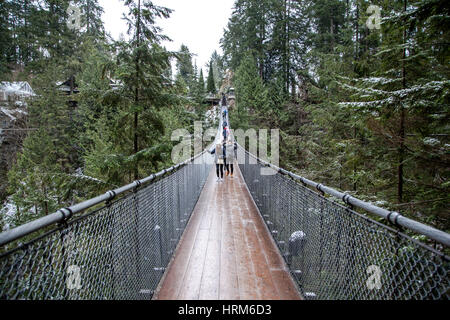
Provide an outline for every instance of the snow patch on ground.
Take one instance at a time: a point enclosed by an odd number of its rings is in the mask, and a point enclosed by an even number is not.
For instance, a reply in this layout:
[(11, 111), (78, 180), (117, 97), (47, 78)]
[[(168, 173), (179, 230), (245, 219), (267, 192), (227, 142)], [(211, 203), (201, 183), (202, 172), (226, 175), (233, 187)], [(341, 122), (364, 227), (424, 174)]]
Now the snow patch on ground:
[(82, 169), (80, 168), (78, 168), (75, 174), (73, 174), (71, 175), (77, 178), (93, 181), (99, 183), (104, 183), (104, 182), (96, 178), (84, 175)]
[(3, 206), (0, 210), (0, 219), (2, 219), (5, 223), (2, 231), (6, 231), (10, 229), (11, 227), (11, 223), (17, 213), (16, 205), (11, 201), (13, 200), (8, 200)]
[(2, 107), (0, 107), (0, 111), (6, 115), (13, 121), (17, 120), (17, 118), (16, 118), (18, 115), (19, 114), (27, 115), (27, 112), (23, 110), (19, 109), (9, 109)]
[(383, 200), (379, 200), (373, 203), (375, 204), (373, 205), (381, 207), (384, 206), (388, 205), (388, 202)]
[(220, 108), (219, 106), (215, 106), (210, 110), (206, 111), (205, 116), (207, 122), (213, 123), (215, 122), (219, 115)]
[(306, 236), (304, 232), (302, 231), (297, 231), (293, 233), (292, 234), (289, 239), (290, 242), (295, 242), (299, 240), (304, 239)]
[(6, 115), (13, 121), (17, 120), (16, 119), (16, 118), (13, 114), (12, 110), (11, 110), (1, 107), (0, 110), (2, 112)]
[(425, 137), (423, 141), (425, 145), (434, 146), (436, 146), (440, 144), (440, 141), (437, 139), (429, 137)]

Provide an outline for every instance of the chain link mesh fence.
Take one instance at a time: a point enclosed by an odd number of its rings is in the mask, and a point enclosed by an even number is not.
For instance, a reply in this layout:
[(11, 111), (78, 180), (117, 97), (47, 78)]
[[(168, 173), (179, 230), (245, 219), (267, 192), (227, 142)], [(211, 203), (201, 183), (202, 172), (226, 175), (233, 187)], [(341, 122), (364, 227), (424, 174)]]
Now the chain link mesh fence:
[[(9, 251), (0, 254), (0, 299), (140, 299), (151, 299), (172, 256), (197, 201), (211, 168), (210, 155), (204, 154), (194, 163), (189, 163), (173, 173), (125, 195)], [(400, 231), (377, 222), (325, 197), (282, 174), (261, 175), (262, 164), (250, 161), (248, 152), (240, 167), (247, 185), (303, 296), (308, 299), (449, 299), (449, 257), (409, 237)]]
[(211, 168), (210, 154), (205, 153), (192, 163), (183, 166), (178, 170), (145, 186), (138, 188), (124, 196), (42, 235), (37, 238), (10, 251), (0, 253), (0, 299), (30, 299), (34, 300), (65, 299), (77, 299), (140, 300), (151, 299), (173, 254), (201, 192)]
[(377, 222), (329, 199), (286, 176), (274, 171), (272, 175), (261, 175), (261, 169), (265, 167), (246, 152), (244, 161), (240, 161), (240, 168), (250, 192), (282, 254), (301, 293), (307, 299), (324, 299), (328, 300), (349, 299), (364, 300), (368, 299), (383, 300), (417, 299), (422, 300), (449, 299), (449, 257), (409, 237), (400, 231)]

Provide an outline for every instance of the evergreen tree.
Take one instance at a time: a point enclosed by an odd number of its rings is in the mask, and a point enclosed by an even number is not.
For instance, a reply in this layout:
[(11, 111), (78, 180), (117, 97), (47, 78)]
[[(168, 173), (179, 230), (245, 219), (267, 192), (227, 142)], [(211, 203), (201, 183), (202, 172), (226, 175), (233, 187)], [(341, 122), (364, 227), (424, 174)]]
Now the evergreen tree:
[(199, 79), (198, 81), (198, 85), (200, 93), (200, 94), (204, 94), (205, 90), (205, 83), (203, 73), (203, 69), (200, 69)]
[(270, 24), (268, 18), (273, 7), (274, 0), (236, 0), (234, 6), (234, 10), (224, 34), (223, 38), (221, 41), (225, 57), (230, 67), (235, 71), (248, 51), (253, 49), (260, 76), (265, 80), (265, 63), (267, 60), (266, 52), (269, 45), (268, 41)]
[(101, 17), (104, 10), (98, 3), (98, 0), (78, 0), (77, 6), (81, 9), (83, 13), (81, 17), (82, 19), (81, 23), (84, 28), (87, 35), (92, 36), (97, 36), (102, 37), (105, 32)]
[(189, 92), (193, 92), (195, 85), (194, 77), (196, 76), (196, 72), (194, 71), (194, 67), (192, 61), (192, 55), (189, 50), (189, 49), (186, 45), (182, 44), (180, 50), (177, 55), (177, 73), (176, 78), (181, 78), (186, 85)]
[(264, 85), (264, 84), (258, 73), (258, 69), (252, 54), (248, 53), (244, 58), (236, 73), (236, 79), (235, 84), (236, 88), (237, 110), (235, 117), (232, 117), (233, 121), (237, 127), (246, 127), (248, 124), (249, 118), (251, 115), (253, 119), (252, 123), (257, 124), (269, 114), (269, 107), (268, 92)]
[(213, 66), (212, 61), (209, 65), (209, 71), (207, 81), (207, 89), (206, 89), (208, 93), (213, 93), (214, 95), (217, 91), (215, 82), (214, 77)]
[[(89, 11), (82, 21), (81, 31), (67, 29), (67, 2), (41, 1), (23, 1), (19, 4), (12, 1), (0, 2), (0, 7), (9, 10), (8, 14), (0, 13), (0, 33), (11, 39), (10, 43), (1, 43), (0, 63), (6, 77), (15, 64), (26, 66), (25, 71), (20, 77), (28, 78), (37, 95), (28, 105), (28, 127), (32, 130), (25, 140), (22, 151), (17, 155), (17, 162), (9, 172), (8, 177), (10, 199), (17, 206), (18, 212), (11, 226), (17, 225), (96, 195), (103, 191), (116, 187), (171, 165), (170, 154), (174, 144), (171, 140), (171, 131), (178, 128), (190, 128), (195, 117), (183, 106), (189, 103), (178, 94), (178, 87), (172, 84), (170, 59), (175, 56), (160, 46), (159, 42), (165, 38), (153, 21), (157, 18), (168, 17), (171, 10), (156, 6), (148, 1), (124, 1), (131, 10), (127, 18), (130, 29), (131, 40), (106, 43), (100, 18), (102, 10), (95, 1), (81, 0), (74, 3), (83, 6), (83, 12)], [(72, 95), (66, 95), (59, 90), (58, 84), (68, 79), (76, 80), (80, 94), (74, 94), (76, 81), (72, 81)], [(199, 88), (196, 81), (193, 87)]]
[(128, 116), (133, 113), (132, 121), (133, 151), (135, 161), (133, 165), (134, 179), (139, 179), (139, 166), (140, 158), (138, 154), (142, 149), (139, 140), (140, 136), (139, 115), (142, 111), (146, 115), (151, 116), (152, 112), (149, 109), (151, 105), (157, 103), (161, 95), (163, 82), (162, 75), (170, 63), (170, 54), (158, 45), (159, 41), (167, 39), (167, 37), (160, 34), (160, 28), (154, 25), (155, 18), (168, 18), (172, 10), (163, 7), (155, 6), (151, 1), (137, 0), (137, 4), (132, 0), (124, 0), (125, 4), (129, 9), (129, 14), (124, 16), (128, 24), (128, 33), (133, 35), (132, 40), (128, 43), (119, 43), (119, 56), (120, 62), (119, 69), (121, 69), (126, 93), (125, 99), (129, 99), (130, 107), (123, 115)]
[(195, 99), (198, 104), (202, 104), (205, 96), (205, 83), (202, 69), (200, 69), (200, 71), (196, 87), (195, 95)]
[(10, 3), (6, 1), (2, 1), (0, 4), (0, 38), (4, 40), (0, 42), (0, 76), (4, 77), (3, 75), (7, 74), (10, 68), (9, 65), (13, 59), (13, 52), (11, 44), (12, 44), (12, 36), (11, 31), (9, 28), (9, 21)]
[(222, 82), (222, 78), (223, 78), (225, 72), (222, 57), (218, 54), (216, 50), (215, 50), (212, 55), (210, 60), (212, 64), (213, 68), (213, 72), (215, 84), (217, 85), (217, 89)]
[(22, 152), (18, 156), (17, 162), (8, 174), (9, 190), (18, 209), (19, 213), (16, 224), (20, 224), (34, 218), (54, 212), (59, 207), (73, 204), (89, 192), (98, 187), (98, 183), (93, 180), (87, 180), (77, 175), (77, 169), (82, 167), (81, 154), (77, 143), (80, 133), (78, 129), (76, 112), (69, 102), (73, 97), (64, 95), (58, 88), (55, 80), (63, 73), (64, 66), (48, 65), (47, 72), (34, 80), (34, 89), (38, 95), (29, 102), (28, 111), (28, 126), (32, 132), (25, 139)]
[[(443, 154), (447, 141), (444, 126), (448, 94), (448, 69), (444, 66), (448, 58), (448, 35), (449, 11), (443, 0), (401, 0), (392, 2), (355, 0), (311, 1), (268, 1), (236, 0), (234, 10), (221, 41), (225, 66), (236, 71), (234, 79), (238, 109), (249, 126), (268, 127), (281, 126), (281, 166), (298, 168), (300, 174), (345, 190), (353, 190), (359, 197), (374, 201), (381, 199), (407, 207), (406, 213), (420, 220), (428, 219), (442, 224), (441, 214), (444, 194), (448, 189), (443, 168), (448, 164)], [(268, 104), (252, 102), (246, 92), (255, 74), (243, 71), (256, 69), (268, 93)], [(384, 18), (380, 30), (370, 30), (366, 24), (368, 18), (367, 7), (372, 4), (379, 5)], [(250, 68), (245, 56), (251, 49), (255, 64)], [(245, 110), (242, 104), (246, 105), (254, 107)], [(398, 208), (385, 204), (393, 210)], [(233, 123), (240, 122), (237, 116)], [(256, 108), (257, 104), (267, 107)]]
[[(67, 60), (77, 55), (76, 49), (88, 33), (91, 36), (102, 36), (104, 32), (101, 16), (103, 10), (98, 4), (98, 0), (79, 0), (72, 2), (65, 0), (59, 1), (47, 0), (43, 1), (25, 0), (12, 1), (8, 0), (1, 3), (0, 12), (0, 22), (3, 35), (2, 39), (11, 41), (5, 42), (1, 51), (0, 68), (6, 71), (12, 68), (19, 69), (27, 68), (35, 73), (44, 72), (47, 64), (53, 59)], [(70, 30), (67, 25), (68, 19), (67, 9), (70, 3), (79, 7), (82, 11), (81, 30)]]
[[(396, 14), (387, 19), (383, 29), (384, 41), (377, 56), (381, 62), (371, 77), (354, 79), (348, 79), (343, 86), (352, 92), (354, 101), (340, 104), (357, 112), (369, 125), (377, 138), (375, 141), (377, 153), (389, 166), (391, 170), (396, 171), (397, 201), (401, 203), (406, 200), (411, 200), (411, 194), (418, 198), (425, 183), (429, 186), (429, 193), (439, 198), (443, 185), (434, 187), (431, 179), (436, 174), (443, 174), (439, 151), (440, 142), (436, 138), (443, 130), (441, 119), (438, 115), (444, 110), (442, 106), (448, 104), (449, 81), (447, 72), (441, 63), (443, 62), (439, 46), (434, 48), (425, 44), (432, 42), (440, 42), (446, 26), (433, 18), (433, 14), (442, 10), (442, 2), (414, 1), (412, 6), (408, 6), (407, 1), (396, 3), (395, 10), (402, 14), (400, 19)], [(425, 170), (418, 169), (423, 162)], [(449, 11), (444, 9), (443, 14), (449, 15)], [(427, 171), (434, 174), (427, 175)]]

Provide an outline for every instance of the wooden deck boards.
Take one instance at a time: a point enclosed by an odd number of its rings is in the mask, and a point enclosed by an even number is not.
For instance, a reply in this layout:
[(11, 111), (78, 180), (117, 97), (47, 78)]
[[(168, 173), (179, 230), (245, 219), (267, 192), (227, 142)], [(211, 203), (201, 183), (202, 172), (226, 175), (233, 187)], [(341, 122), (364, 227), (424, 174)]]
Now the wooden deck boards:
[(224, 182), (216, 182), (215, 169), (211, 172), (178, 247), (174, 258), (168, 268), (155, 298), (162, 300), (274, 300), (278, 299), (289, 300), (301, 298), (282, 258), (253, 202), (237, 165), (236, 164), (234, 178), (226, 177)]

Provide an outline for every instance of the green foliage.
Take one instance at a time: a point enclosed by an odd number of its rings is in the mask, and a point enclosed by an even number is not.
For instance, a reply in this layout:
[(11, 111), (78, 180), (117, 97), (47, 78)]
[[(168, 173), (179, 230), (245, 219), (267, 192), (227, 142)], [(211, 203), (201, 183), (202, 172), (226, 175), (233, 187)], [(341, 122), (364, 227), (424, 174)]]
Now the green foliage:
[(216, 85), (217, 89), (219, 89), (219, 87), (222, 82), (223, 77), (225, 72), (224, 67), (223, 58), (216, 52), (218, 51), (214, 51), (211, 57), (210, 63), (212, 64), (213, 69), (214, 81)]
[(208, 76), (207, 81), (207, 89), (206, 89), (208, 93), (213, 93), (213, 94), (217, 93), (216, 84), (215, 84), (213, 67), (213, 63), (211, 62), (210, 64)]
[[(448, 157), (449, 53), (448, 49), (450, 13), (448, 6), (441, 0), (366, 1), (360, 0), (274, 1), (236, 0), (233, 13), (222, 40), (225, 65), (235, 71), (234, 83), (237, 97), (237, 112), (232, 121), (244, 127), (281, 128), (280, 155), (281, 166), (296, 171), (304, 176), (354, 194), (363, 199), (374, 202), (440, 228), (449, 229), (446, 204), (448, 199)], [(380, 5), (383, 19), (380, 30), (369, 30), (365, 23), (370, 15), (365, 12), (370, 4)], [(254, 58), (249, 59), (249, 50)]]
[(259, 76), (256, 64), (252, 54), (248, 53), (243, 59), (239, 67), (236, 72), (235, 78), (236, 78), (235, 84), (237, 104), (236, 115), (233, 119), (238, 121), (232, 123), (236, 127), (247, 127), (252, 117), (252, 123), (257, 124), (266, 116), (270, 113), (268, 96), (268, 92)]
[(194, 93), (193, 91), (193, 97), (195, 101), (198, 105), (201, 105), (206, 94), (204, 77), (203, 74), (203, 70), (201, 69), (199, 74), (198, 81), (196, 81)]
[(192, 61), (192, 55), (189, 50), (189, 49), (186, 45), (182, 44), (180, 49), (177, 55), (177, 65), (176, 63), (177, 69), (176, 80), (181, 81), (185, 84), (188, 91), (192, 93), (195, 89), (195, 82), (194, 78), (196, 75)]
[[(51, 2), (47, 8), (34, 7), (42, 18), (53, 11), (55, 15), (51, 20), (62, 29), (56, 31), (38, 21), (30, 21), (30, 29), (44, 27), (37, 31), (50, 36), (35, 45), (44, 45), (49, 55), (32, 57), (22, 76), (30, 82), (37, 95), (29, 104), (27, 127), (32, 128), (24, 143), (16, 163), (8, 175), (10, 201), (17, 207), (18, 212), (10, 223), (15, 226), (71, 205), (160, 170), (171, 165), (171, 151), (176, 142), (171, 142), (171, 134), (174, 129), (187, 128), (192, 131), (193, 123), (199, 116), (188, 112), (186, 105), (191, 104), (187, 97), (190, 93), (183, 77), (177, 77), (176, 84), (172, 85), (170, 60), (175, 56), (160, 46), (159, 42), (166, 38), (155, 24), (155, 19), (167, 17), (171, 10), (156, 6), (148, 1), (124, 1), (130, 10), (127, 17), (131, 41), (106, 42), (99, 14), (103, 11), (95, 0), (78, 2), (90, 14), (84, 17), (82, 30), (78, 35), (65, 27), (65, 2), (57, 3)], [(2, 71), (8, 74), (10, 66), (6, 62), (23, 63), (19, 44), (13, 42), (13, 46), (1, 50)], [(57, 84), (73, 78), (80, 93), (65, 96), (58, 88)], [(197, 104), (201, 103), (205, 86), (202, 71), (198, 80), (188, 83), (196, 94)], [(0, 23), (6, 24), (6, 29), (0, 29), (6, 37), (13, 38), (15, 34), (23, 35), (4, 21), (5, 16), (1, 10)], [(12, 2), (1, 2), (0, 6), (13, 6)], [(57, 41), (52, 32), (61, 36)], [(60, 43), (68, 46), (60, 48)]]

